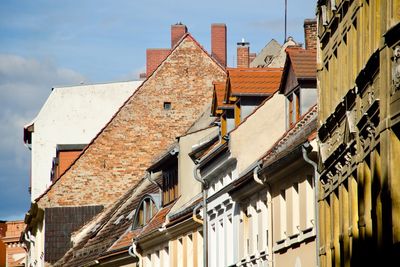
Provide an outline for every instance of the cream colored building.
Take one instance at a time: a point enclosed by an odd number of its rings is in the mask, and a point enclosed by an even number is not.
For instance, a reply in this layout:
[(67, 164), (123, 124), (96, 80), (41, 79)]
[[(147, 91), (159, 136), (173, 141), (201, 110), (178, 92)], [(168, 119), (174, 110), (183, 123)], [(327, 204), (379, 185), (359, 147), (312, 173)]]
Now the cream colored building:
[(319, 188), (320, 186), (320, 256), (321, 266), (387, 266), (386, 261), (398, 261), (398, 249), (400, 242), (400, 167), (400, 129), (399, 125), (400, 97), (400, 0), (379, 0), (337, 0), (335, 1), (318, 1), (317, 9), (319, 46), (318, 55), (319, 124), (318, 134), (320, 153), (319, 165), (321, 174)]
[[(178, 137), (178, 142), (164, 155), (148, 169), (150, 181), (154, 175), (161, 174), (164, 180), (159, 184), (162, 193), (163, 207), (143, 230), (138, 237), (134, 239), (133, 247), (138, 251), (139, 259), (143, 267), (156, 266), (182, 266), (198, 267), (203, 266), (204, 259), (203, 246), (202, 203), (202, 184), (194, 178), (193, 170), (195, 165), (191, 157), (192, 153), (202, 149), (203, 146), (213, 142), (218, 138), (218, 127), (212, 126), (208, 126), (215, 119), (205, 116), (199, 120), (191, 130), (185, 135)], [(176, 177), (171, 173), (175, 173)]]

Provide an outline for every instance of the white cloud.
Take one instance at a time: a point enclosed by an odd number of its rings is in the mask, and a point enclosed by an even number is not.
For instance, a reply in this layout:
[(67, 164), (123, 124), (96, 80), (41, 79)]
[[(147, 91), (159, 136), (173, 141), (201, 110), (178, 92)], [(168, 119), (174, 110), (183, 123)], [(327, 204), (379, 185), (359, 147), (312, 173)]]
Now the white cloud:
[(16, 55), (0, 54), (0, 164), (0, 182), (8, 187), (0, 187), (0, 194), (2, 198), (0, 205), (0, 218), (6, 216), (6, 218), (16, 218), (25, 212), (29, 202), (28, 188), (29, 184), (29, 150), (23, 146), (23, 126), (34, 118), (50, 93), (53, 86), (60, 85), (66, 85), (77, 84), (85, 80), (83, 76), (72, 70), (59, 67), (51, 61), (39, 61), (35, 59), (29, 59)]

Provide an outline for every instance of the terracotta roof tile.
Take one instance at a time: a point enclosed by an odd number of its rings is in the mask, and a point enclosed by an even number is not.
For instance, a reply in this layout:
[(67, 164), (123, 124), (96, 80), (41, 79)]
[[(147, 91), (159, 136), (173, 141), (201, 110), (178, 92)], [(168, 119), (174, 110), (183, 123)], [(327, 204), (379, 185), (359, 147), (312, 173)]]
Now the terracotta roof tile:
[(223, 103), (225, 92), (226, 83), (224, 82), (214, 82), (214, 89), (216, 93), (215, 97), (216, 97), (217, 108), (223, 105)]
[(174, 202), (159, 210), (157, 213), (151, 220), (143, 229), (137, 238), (139, 239), (150, 233), (155, 230), (161, 227), (166, 220), (166, 217), (170, 210), (176, 202)]
[(235, 69), (228, 69), (228, 74), (230, 93), (233, 96), (258, 94), (267, 95), (271, 95), (279, 89), (282, 73), (283, 68), (237, 68)]
[(317, 59), (316, 50), (307, 50), (300, 47), (290, 47), (286, 49), (286, 50), (297, 78), (299, 79), (304, 78), (316, 78), (316, 70), (317, 72), (316, 61)]
[(130, 228), (126, 233), (121, 236), (107, 251), (107, 252), (111, 252), (115, 250), (119, 250), (119, 249), (128, 247), (132, 245), (133, 238), (137, 237), (141, 230), (141, 229), (130, 230)]

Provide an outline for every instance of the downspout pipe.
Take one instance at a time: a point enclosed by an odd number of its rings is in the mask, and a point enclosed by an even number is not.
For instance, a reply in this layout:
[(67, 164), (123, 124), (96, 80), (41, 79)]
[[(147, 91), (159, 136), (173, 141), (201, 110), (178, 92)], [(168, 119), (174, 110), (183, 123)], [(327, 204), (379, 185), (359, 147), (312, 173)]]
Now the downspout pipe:
[(275, 266), (274, 265), (274, 258), (273, 260), (274, 255), (272, 252), (273, 241), (272, 237), (273, 229), (273, 222), (272, 218), (273, 216), (272, 197), (271, 192), (271, 188), (270, 184), (264, 181), (260, 178), (258, 172), (262, 169), (261, 164), (259, 161), (253, 171), (253, 178), (255, 182), (259, 184), (267, 187), (267, 207), (269, 215), (268, 218), (268, 222), (270, 234), (268, 234), (268, 241), (267, 239), (268, 245), (268, 254), (270, 254), (272, 259), (268, 262), (271, 262), (271, 267)]
[(261, 164), (259, 162), (254, 169), (253, 172), (253, 178), (255, 182), (261, 185), (264, 185), (264, 182), (259, 178), (258, 173), (259, 172), (261, 168)]
[(207, 235), (207, 190), (206, 192), (207, 185), (206, 181), (200, 176), (199, 165), (195, 165), (194, 170), (194, 178), (202, 184), (203, 202), (203, 253), (203, 266), (206, 267), (208, 266), (208, 257), (207, 244), (208, 240)]
[(131, 246), (129, 247), (128, 251), (129, 255), (133, 257), (133, 258), (137, 258), (138, 260), (138, 267), (142, 266), (140, 254), (137, 252), (136, 247), (135, 241), (133, 241)]
[(314, 177), (313, 181), (314, 187), (314, 198), (315, 220), (316, 242), (316, 259), (317, 267), (321, 266), (320, 265), (319, 252), (320, 243), (319, 245), (319, 210), (318, 206), (319, 194), (319, 176), (317, 163), (312, 160), (308, 157), (307, 149), (311, 146), (309, 143), (305, 143), (302, 147), (302, 152), (304, 160), (311, 165), (314, 169)]
[(162, 190), (162, 186), (155, 181), (153, 179), (153, 173), (149, 171), (146, 172), (146, 177), (145, 175), (146, 179), (147, 179), (152, 183), (157, 186), (160, 190)]
[(203, 203), (199, 203), (193, 210), (192, 219), (196, 222), (200, 224), (203, 224), (203, 220), (198, 218), (197, 215), (197, 211), (201, 206), (202, 208)]

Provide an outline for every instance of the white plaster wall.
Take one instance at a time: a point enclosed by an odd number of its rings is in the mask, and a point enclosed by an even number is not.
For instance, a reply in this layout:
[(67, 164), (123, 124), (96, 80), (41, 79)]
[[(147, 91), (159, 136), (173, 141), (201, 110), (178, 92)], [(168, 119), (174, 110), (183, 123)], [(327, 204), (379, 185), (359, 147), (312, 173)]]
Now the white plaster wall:
[(192, 151), (192, 147), (197, 144), (201, 144), (201, 142), (206, 142), (213, 138), (214, 136), (218, 134), (218, 127), (212, 127), (203, 130), (180, 137), (179, 142), (179, 146), (178, 165), (179, 189), (180, 197), (176, 204), (171, 208), (171, 213), (173, 213), (191, 200), (197, 195), (202, 192), (202, 187), (200, 183), (194, 177), (194, 168), (195, 166), (193, 161), (188, 154)]
[(50, 176), (53, 158), (56, 154), (56, 144), (88, 144), (105, 125), (134, 91), (141, 85), (142, 81), (129, 81), (103, 84), (87, 85), (54, 88), (50, 95), (37, 116), (34, 121), (34, 131), (32, 135), (31, 174), (31, 183), (32, 188), (31, 199), (33, 201), (51, 185)]
[[(235, 218), (233, 211), (234, 206), (229, 194), (226, 193), (219, 196), (208, 204), (207, 207), (208, 245), (207, 245), (209, 253), (208, 256), (208, 266), (212, 267), (221, 266), (229, 266), (235, 263), (236, 259), (234, 251), (234, 245), (237, 238), (234, 230)], [(231, 220), (230, 227), (228, 227), (228, 223), (229, 217)]]
[(272, 97), (261, 106), (251, 115), (236, 129), (230, 133), (230, 140), (229, 144), (232, 157), (237, 158), (237, 170), (239, 174), (254, 162), (260, 158), (264, 153), (268, 151), (277, 140), (285, 133), (286, 127), (286, 123), (285, 96), (275, 93)]

